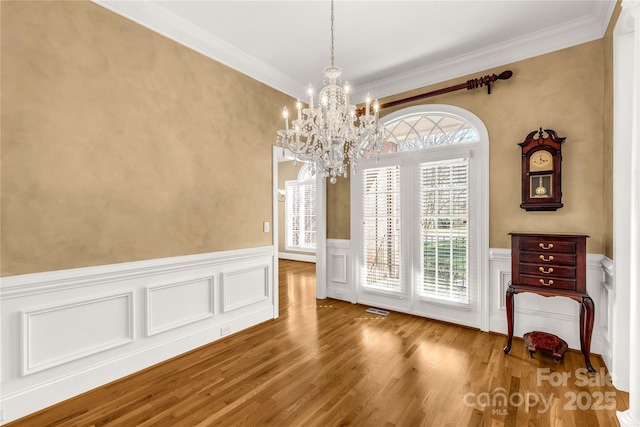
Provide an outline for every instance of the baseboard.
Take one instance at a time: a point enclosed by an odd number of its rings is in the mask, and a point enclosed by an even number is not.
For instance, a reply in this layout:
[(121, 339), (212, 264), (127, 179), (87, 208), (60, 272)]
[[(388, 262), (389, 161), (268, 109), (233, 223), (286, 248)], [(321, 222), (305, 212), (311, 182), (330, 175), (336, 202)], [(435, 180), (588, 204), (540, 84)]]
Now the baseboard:
[(281, 259), (306, 262), (315, 263), (316, 261), (316, 256), (314, 255), (308, 255), (293, 253), (283, 252), (279, 252), (278, 254), (278, 258)]

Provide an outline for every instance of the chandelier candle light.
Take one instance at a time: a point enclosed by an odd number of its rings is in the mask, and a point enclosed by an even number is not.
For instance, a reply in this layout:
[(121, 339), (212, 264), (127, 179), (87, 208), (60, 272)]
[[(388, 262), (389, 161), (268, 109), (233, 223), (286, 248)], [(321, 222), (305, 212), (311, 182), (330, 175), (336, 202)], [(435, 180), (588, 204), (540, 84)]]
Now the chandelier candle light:
[(344, 86), (340, 86), (342, 72), (341, 68), (334, 65), (334, 4), (331, 0), (331, 65), (324, 69), (324, 86), (319, 93), (319, 106), (314, 108), (314, 93), (312, 85), (308, 86), (308, 108), (303, 108), (302, 103), (298, 100), (296, 104), (297, 118), (289, 125), (289, 113), (286, 107), (283, 109), (284, 129), (279, 130), (276, 144), (290, 151), (296, 160), (311, 162), (313, 173), (321, 173), (323, 178), (329, 177), (332, 184), (336, 184), (337, 176), (347, 177), (347, 164), (351, 165), (352, 174), (357, 172), (356, 158), (370, 156), (381, 151), (383, 139), (386, 137), (384, 127), (379, 125), (379, 104), (377, 98), (373, 103), (373, 111), (371, 111), (371, 97), (367, 94), (364, 114), (357, 117), (355, 105), (349, 104), (349, 85), (346, 81)]

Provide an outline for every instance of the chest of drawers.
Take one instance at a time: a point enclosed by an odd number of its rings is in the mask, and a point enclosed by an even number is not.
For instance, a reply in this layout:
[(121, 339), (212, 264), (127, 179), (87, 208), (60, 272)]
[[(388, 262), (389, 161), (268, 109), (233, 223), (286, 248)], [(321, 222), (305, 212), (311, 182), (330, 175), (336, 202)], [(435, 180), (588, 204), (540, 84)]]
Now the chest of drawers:
[(512, 284), (522, 287), (532, 287), (531, 291), (543, 292), (548, 291), (555, 295), (564, 294), (571, 296), (581, 296), (586, 293), (586, 239), (587, 235), (562, 235), (511, 233), (512, 261)]
[(508, 342), (504, 350), (505, 354), (509, 353), (512, 343), (514, 315), (514, 295), (523, 292), (532, 292), (546, 297), (557, 296), (562, 296), (570, 298), (581, 304), (580, 317), (580, 335), (581, 349), (585, 359), (585, 363), (589, 372), (596, 373), (590, 362), (590, 346), (594, 316), (594, 305), (586, 290), (586, 240), (588, 236), (579, 234), (555, 234), (521, 233), (512, 232), (511, 237), (512, 263), (512, 281), (506, 293), (506, 304), (508, 335)]

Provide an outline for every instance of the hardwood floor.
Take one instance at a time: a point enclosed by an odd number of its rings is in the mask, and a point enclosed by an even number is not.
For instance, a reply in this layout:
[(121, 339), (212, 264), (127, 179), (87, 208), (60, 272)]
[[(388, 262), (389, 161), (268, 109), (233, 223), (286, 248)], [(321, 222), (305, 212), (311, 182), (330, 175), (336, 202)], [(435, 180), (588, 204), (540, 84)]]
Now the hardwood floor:
[[(238, 425), (337, 426), (618, 426), (614, 411), (628, 409), (628, 395), (605, 383), (603, 363), (598, 356), (591, 360), (599, 375), (592, 378), (580, 375), (584, 360), (579, 352), (569, 351), (561, 364), (555, 365), (550, 355), (538, 353), (531, 359), (521, 340), (515, 340), (509, 356), (501, 352), (507, 337), (394, 312), (385, 317), (366, 313), (367, 307), (329, 299), (315, 300), (315, 265), (290, 261), (280, 261), (280, 317), (210, 344), (12, 423), (7, 426), (234, 426)], [(572, 375), (562, 382), (562, 373)]]

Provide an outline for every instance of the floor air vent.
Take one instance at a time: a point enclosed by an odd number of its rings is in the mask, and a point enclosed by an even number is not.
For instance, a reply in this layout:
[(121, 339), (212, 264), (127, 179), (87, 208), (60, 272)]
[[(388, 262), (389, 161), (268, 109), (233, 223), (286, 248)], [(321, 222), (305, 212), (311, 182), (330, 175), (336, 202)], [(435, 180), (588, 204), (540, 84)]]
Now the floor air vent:
[(368, 308), (366, 311), (366, 312), (379, 315), (385, 316), (389, 314), (389, 311), (387, 311), (375, 308)]

